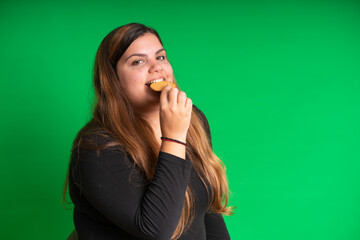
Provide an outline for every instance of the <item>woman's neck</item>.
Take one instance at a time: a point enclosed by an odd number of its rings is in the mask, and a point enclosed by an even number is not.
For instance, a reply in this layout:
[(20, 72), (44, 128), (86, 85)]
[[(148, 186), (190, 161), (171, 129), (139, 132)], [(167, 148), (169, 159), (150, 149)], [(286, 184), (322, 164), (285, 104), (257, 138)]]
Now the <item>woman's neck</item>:
[(139, 114), (142, 118), (148, 122), (148, 123), (152, 128), (154, 132), (156, 140), (157, 140), (160, 146), (161, 142), (161, 138), (160, 140), (161, 135), (160, 118), (159, 106), (151, 111), (143, 111), (140, 113)]

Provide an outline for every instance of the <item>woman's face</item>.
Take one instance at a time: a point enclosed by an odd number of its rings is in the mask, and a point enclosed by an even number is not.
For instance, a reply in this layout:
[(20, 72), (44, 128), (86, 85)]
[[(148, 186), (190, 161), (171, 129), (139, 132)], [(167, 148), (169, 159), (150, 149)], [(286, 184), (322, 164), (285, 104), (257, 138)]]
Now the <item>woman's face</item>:
[(174, 82), (173, 70), (167, 58), (166, 53), (158, 39), (154, 34), (147, 33), (134, 40), (118, 61), (116, 67), (117, 76), (122, 83), (125, 93), (133, 107), (138, 111), (142, 111), (155, 104), (159, 104), (159, 92), (155, 92), (145, 85), (147, 82), (163, 78), (167, 81)]

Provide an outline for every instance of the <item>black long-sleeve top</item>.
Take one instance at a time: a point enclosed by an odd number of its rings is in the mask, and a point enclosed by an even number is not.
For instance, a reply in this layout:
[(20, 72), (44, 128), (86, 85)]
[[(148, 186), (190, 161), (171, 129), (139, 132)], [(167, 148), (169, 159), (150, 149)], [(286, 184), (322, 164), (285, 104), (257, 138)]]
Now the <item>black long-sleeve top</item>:
[[(74, 223), (80, 240), (89, 240), (98, 239), (105, 240), (126, 239), (130, 240), (143, 239), (169, 240), (173, 234), (179, 221), (184, 201), (185, 192), (188, 185), (194, 195), (195, 205), (195, 217), (189, 229), (183, 233), (179, 239), (184, 240), (202, 240), (206, 239), (213, 240), (225, 240), (230, 239), (223, 217), (219, 214), (207, 212), (208, 202), (208, 196), (205, 187), (187, 157), (183, 159), (165, 152), (160, 152), (154, 177), (152, 181), (148, 183), (135, 165), (126, 151), (118, 147), (111, 147), (100, 151), (81, 149), (73, 153), (70, 166), (69, 185), (70, 196), (75, 206), (74, 211)], [(104, 143), (105, 139), (95, 134), (91, 140), (97, 143)], [(208, 128), (206, 117), (202, 115), (205, 124)]]

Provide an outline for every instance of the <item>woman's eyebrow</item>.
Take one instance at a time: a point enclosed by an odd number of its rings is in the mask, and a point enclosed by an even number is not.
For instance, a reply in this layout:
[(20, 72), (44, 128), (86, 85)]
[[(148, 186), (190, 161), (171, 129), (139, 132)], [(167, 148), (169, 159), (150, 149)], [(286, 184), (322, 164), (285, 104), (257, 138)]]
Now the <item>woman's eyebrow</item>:
[[(132, 57), (135, 56), (143, 57), (147, 57), (147, 55), (145, 54), (139, 53), (135, 53), (133, 54), (132, 54), (128, 57), (127, 57), (125, 61), (126, 61)], [(155, 55), (159, 54), (161, 52), (166, 50), (163, 48), (160, 49), (155, 52)]]
[(163, 48), (158, 50), (155, 52), (155, 55), (160, 53), (161, 52), (166, 50)]

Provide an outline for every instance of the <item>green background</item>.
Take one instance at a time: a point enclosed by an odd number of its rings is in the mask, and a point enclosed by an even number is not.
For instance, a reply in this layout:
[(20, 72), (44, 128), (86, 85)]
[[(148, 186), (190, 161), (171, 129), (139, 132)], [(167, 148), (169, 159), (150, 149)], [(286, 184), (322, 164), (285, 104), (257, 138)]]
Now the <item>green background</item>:
[(1, 88), (0, 148), (1, 154), (0, 204), (1, 210), (0, 226), (2, 239), (65, 239), (73, 228), (72, 211), (62, 208), (61, 194), (73, 139), (80, 128), (89, 120), (93, 92), (91, 82), (91, 74), (96, 51), (102, 39), (114, 28), (130, 22), (140, 22), (155, 28), (160, 33), (180, 86), (208, 118), (212, 132), (214, 151), (226, 164), (231, 193), (230, 204), (237, 207), (234, 215), (225, 218), (232, 239), (282, 239), (351, 240), (360, 239), (360, 5), (359, 1), (195, 1), (172, 2), (168, 1), (36, 1), (0, 1), (0, 66)]

